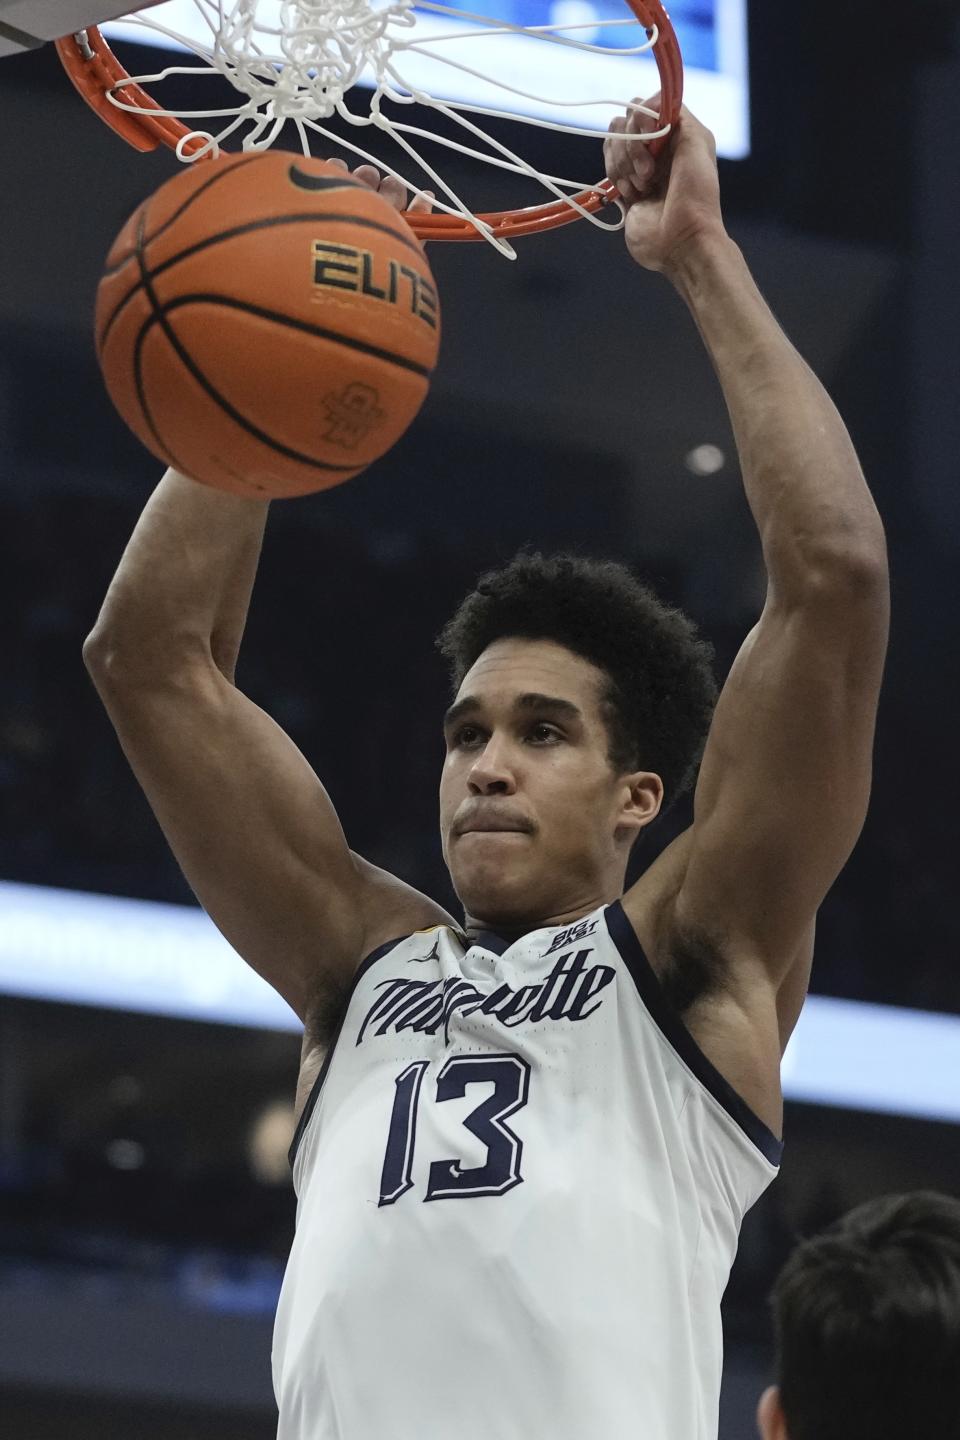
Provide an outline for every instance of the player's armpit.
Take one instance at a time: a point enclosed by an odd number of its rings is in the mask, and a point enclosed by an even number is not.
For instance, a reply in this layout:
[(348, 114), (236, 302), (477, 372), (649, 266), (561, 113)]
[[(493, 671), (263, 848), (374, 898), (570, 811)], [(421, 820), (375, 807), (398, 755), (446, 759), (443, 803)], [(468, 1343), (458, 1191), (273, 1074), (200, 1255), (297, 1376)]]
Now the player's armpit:
[[(297, 747), (269, 716), (231, 684), (206, 657), (196, 656), (151, 679), (129, 673), (92, 647), (84, 652), (88, 668), (133, 770), (191, 888), (220, 931), (241, 956), (279, 992), (301, 1019), (325, 972), (337, 980), (349, 975), (392, 918), (386, 909), (396, 903), (398, 931), (421, 913), (411, 897), (387, 886), (387, 876), (352, 855), (327, 792)], [(433, 905), (423, 897), (421, 924), (433, 923)]]
[(863, 826), (870, 792), (875, 719), (888, 634), (889, 600), (887, 576), (879, 566), (876, 573), (859, 571), (813, 581), (806, 596), (784, 603), (772, 596), (733, 664), (716, 709), (698, 779), (687, 861), (675, 901), (675, 917), (680, 926), (701, 924), (726, 935), (731, 952), (750, 956), (762, 963), (777, 983), (783, 979), (823, 899), (850, 854)]

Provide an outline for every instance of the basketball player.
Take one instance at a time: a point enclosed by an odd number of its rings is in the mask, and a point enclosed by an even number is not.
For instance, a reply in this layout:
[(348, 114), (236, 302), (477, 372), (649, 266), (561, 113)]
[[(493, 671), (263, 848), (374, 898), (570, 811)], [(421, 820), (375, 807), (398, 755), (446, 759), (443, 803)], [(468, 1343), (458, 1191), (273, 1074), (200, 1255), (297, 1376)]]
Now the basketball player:
[(912, 1440), (921, 1437), (960, 1440), (960, 1200), (937, 1192), (918, 1192), (869, 1200), (796, 1249), (781, 1272), (772, 1294), (779, 1384), (765, 1391), (757, 1408), (761, 1440)]
[[(273, 1362), (280, 1440), (705, 1440), (716, 1436), (722, 1356), (720, 1305), (744, 1213), (778, 1173), (782, 1113), (779, 1064), (809, 982), (815, 913), (858, 838), (868, 802), (874, 722), (889, 620), (884, 532), (846, 431), (827, 395), (776, 325), (722, 221), (713, 137), (687, 112), (658, 163), (624, 138), (627, 121), (607, 141), (607, 164), (625, 199), (627, 247), (640, 266), (663, 273), (688, 306), (723, 385), (769, 576), (768, 597), (715, 706), (708, 650), (689, 623), (613, 563), (523, 554), (470, 593), (440, 639), (455, 678), (439, 792), (442, 848), (465, 915), (458, 917), (351, 851), (323, 786), (278, 726), (234, 686), (234, 671), (260, 548), (267, 505), (215, 492), (168, 471), (138, 522), (83, 655), (127, 755), (194, 892), (233, 947), (285, 997), (305, 1025), (292, 1159), (299, 1217), (276, 1322)], [(697, 774), (693, 823), (624, 895), (625, 868), (633, 843)], [(330, 694), (330, 705), (389, 704), (372, 679), (370, 695)]]

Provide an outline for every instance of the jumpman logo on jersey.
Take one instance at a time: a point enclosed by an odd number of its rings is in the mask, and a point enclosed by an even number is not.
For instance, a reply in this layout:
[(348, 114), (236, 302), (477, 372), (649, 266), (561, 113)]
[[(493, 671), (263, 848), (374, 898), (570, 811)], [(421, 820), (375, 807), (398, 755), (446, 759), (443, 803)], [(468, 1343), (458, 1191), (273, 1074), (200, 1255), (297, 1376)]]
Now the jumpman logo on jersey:
[(439, 936), (437, 936), (429, 953), (422, 957), (409, 957), (407, 963), (412, 963), (421, 964), (433, 961), (439, 961)]

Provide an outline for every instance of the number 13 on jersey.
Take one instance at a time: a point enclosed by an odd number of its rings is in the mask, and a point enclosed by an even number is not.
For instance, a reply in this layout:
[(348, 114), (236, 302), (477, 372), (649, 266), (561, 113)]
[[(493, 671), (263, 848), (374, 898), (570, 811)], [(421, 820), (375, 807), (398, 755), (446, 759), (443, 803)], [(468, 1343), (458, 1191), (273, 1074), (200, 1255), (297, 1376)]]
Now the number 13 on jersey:
[[(462, 1169), (458, 1158), (432, 1160), (424, 1200), (501, 1195), (522, 1182), (521, 1167), (523, 1144), (505, 1121), (527, 1103), (531, 1064), (520, 1056), (511, 1053), (495, 1055), (454, 1056), (447, 1060), (437, 1075), (435, 1104), (465, 1096), (468, 1085), (493, 1083), (493, 1092), (464, 1118), (463, 1125), (488, 1149), (483, 1165)], [(412, 1061), (395, 1080), (396, 1091), (381, 1179), (379, 1207), (396, 1203), (413, 1186), (412, 1171), (416, 1143), (417, 1117), (421, 1103), (430, 1103), (420, 1092), (430, 1060)]]

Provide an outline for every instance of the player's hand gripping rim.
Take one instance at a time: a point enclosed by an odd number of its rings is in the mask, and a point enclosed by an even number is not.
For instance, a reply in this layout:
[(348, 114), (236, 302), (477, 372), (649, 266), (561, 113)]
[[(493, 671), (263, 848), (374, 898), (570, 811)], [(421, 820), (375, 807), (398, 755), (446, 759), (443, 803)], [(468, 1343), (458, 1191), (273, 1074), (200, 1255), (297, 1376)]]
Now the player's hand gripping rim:
[(645, 100), (638, 97), (631, 103), (644, 107), (614, 118), (603, 146), (606, 172), (620, 194), (625, 223), (624, 230), (628, 251), (639, 264), (654, 271), (672, 274), (690, 245), (708, 235), (724, 235), (714, 135), (684, 106), (664, 149), (655, 158), (644, 143), (623, 138), (627, 135), (649, 133), (658, 129), (659, 93)]

